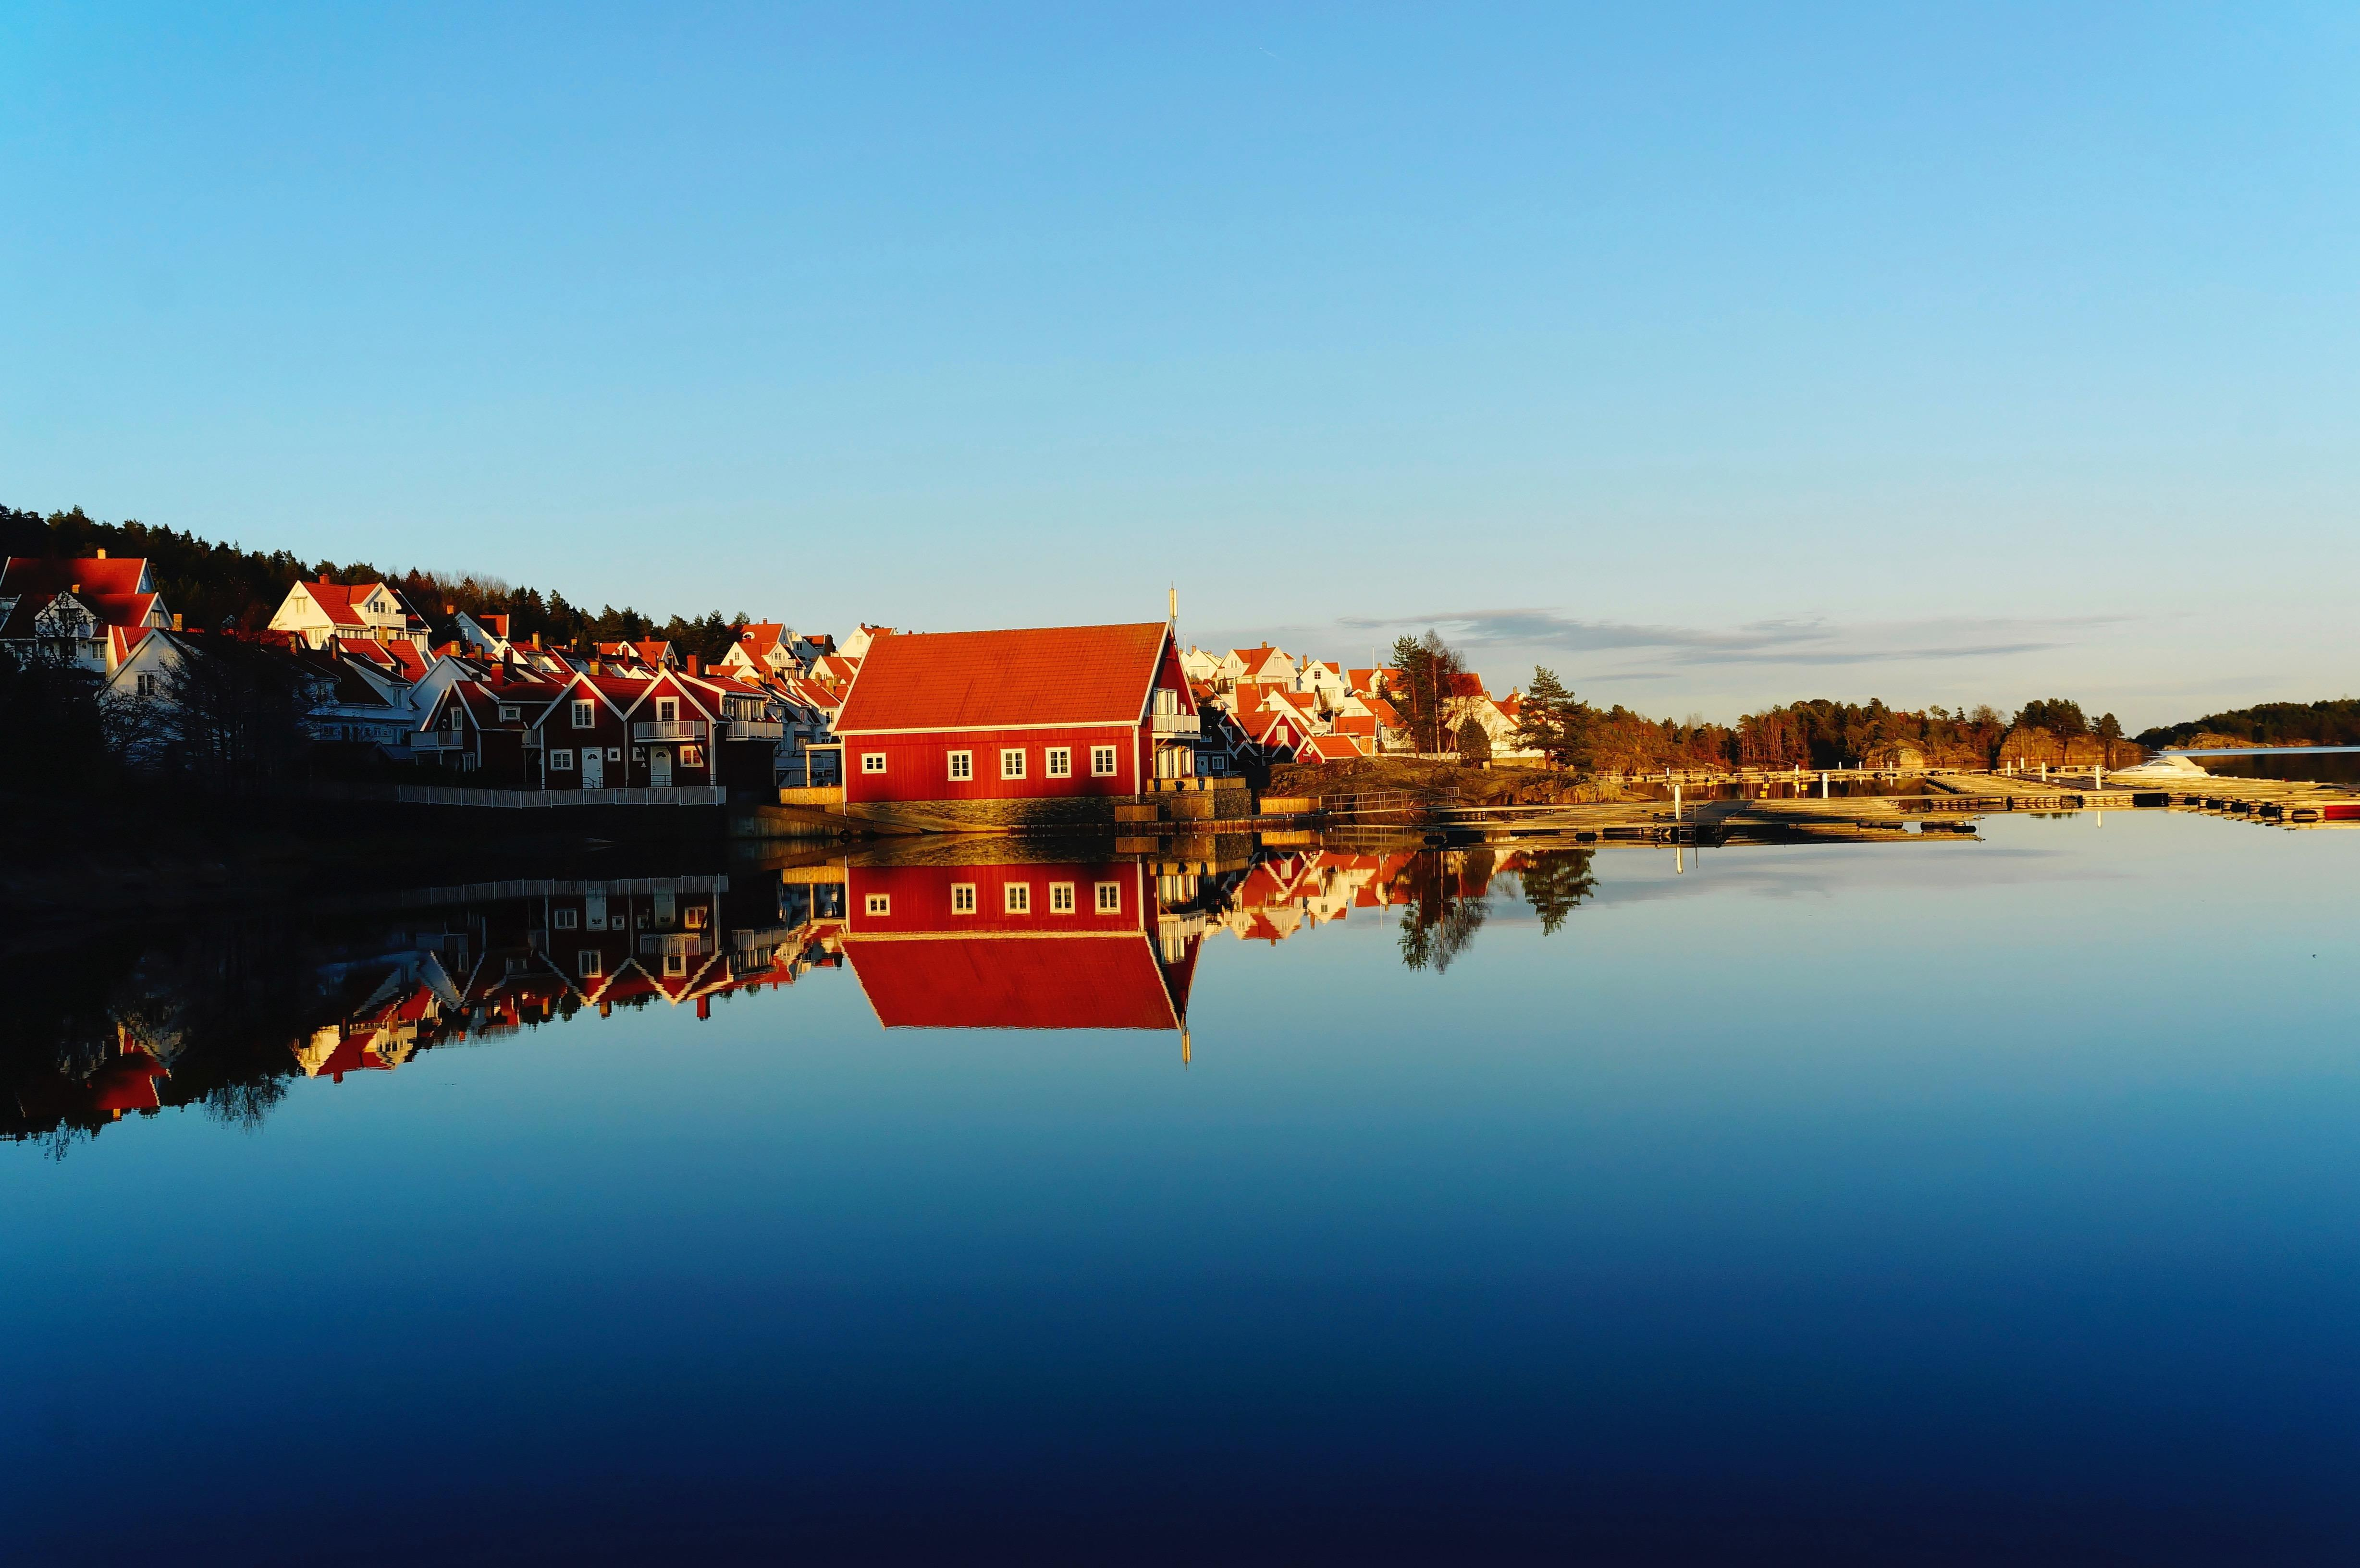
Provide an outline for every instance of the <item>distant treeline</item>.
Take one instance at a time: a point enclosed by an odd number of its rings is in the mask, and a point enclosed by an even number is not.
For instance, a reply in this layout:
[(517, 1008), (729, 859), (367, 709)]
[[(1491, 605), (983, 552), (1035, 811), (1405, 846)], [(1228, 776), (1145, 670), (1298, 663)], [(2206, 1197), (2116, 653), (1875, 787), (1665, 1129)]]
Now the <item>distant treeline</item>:
[(2256, 745), (2360, 745), (2360, 700), (2344, 698), (2308, 703), (2275, 702), (2212, 714), (2189, 722), (2147, 730), (2136, 737), (2141, 744), (2154, 748), (2192, 744), (2201, 735), (2214, 735)]
[(504, 614), (511, 616), (511, 635), (520, 640), (537, 632), (553, 645), (661, 638), (709, 660), (725, 655), (749, 616), (711, 613), (692, 620), (674, 615), (661, 621), (630, 607), (587, 611), (552, 590), (511, 586), (501, 580), (415, 569), (388, 570), (365, 561), (305, 561), (288, 551), (255, 552), (133, 520), (110, 525), (87, 517), (80, 507), (47, 516), (0, 506), (0, 556), (89, 556), (103, 549), (115, 557), (147, 557), (166, 604), (194, 628), (214, 630), (228, 626), (251, 631), (266, 625), (295, 582), (325, 575), (338, 582), (384, 581), (400, 589), (421, 614), (435, 619), (446, 604), (471, 614)]

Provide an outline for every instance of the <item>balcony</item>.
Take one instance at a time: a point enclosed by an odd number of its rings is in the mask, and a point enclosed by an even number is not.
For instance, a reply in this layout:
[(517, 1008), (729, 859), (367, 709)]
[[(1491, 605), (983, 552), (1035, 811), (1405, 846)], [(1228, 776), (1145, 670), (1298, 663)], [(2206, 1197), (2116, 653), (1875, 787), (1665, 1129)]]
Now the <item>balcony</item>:
[(721, 738), (731, 741), (777, 741), (783, 737), (783, 724), (776, 722), (747, 721), (730, 721), (724, 727), (725, 732)]
[(695, 742), (705, 740), (707, 725), (702, 721), (660, 721), (635, 723), (632, 727), (633, 742)]
[(539, 729), (526, 729), (523, 737), (523, 748), (527, 750), (539, 750), (544, 748), (544, 737)]
[(713, 942), (705, 933), (641, 933), (639, 938), (639, 951), (643, 956), (701, 956), (713, 952)]
[(1196, 735), (1201, 733), (1200, 718), (1195, 713), (1156, 713), (1150, 715), (1152, 734), (1158, 735)]
[(464, 749), (466, 743), (465, 732), (457, 730), (423, 730), (410, 733), (408, 745), (412, 751), (455, 751)]

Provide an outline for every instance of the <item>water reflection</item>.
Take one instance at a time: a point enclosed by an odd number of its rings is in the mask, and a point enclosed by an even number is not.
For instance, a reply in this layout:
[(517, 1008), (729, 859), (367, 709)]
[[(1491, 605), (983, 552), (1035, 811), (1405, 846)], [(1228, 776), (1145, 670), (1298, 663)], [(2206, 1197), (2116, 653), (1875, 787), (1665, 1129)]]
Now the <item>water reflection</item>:
[(943, 861), (899, 858), (890, 850), (825, 862), (661, 877), (507, 880), (390, 892), (377, 907), (247, 911), (177, 933), (141, 931), (59, 955), (13, 961), (17, 1004), (0, 1023), (0, 1137), (46, 1140), (56, 1153), (125, 1119), (193, 1106), (229, 1125), (256, 1127), (296, 1082), (397, 1070), (432, 1050), (486, 1042), (585, 1014), (669, 1005), (706, 1018), (718, 999), (791, 985), (811, 970), (847, 966), (884, 1029), (1110, 1029), (1176, 1032), (1185, 1059), (1189, 997), (1200, 946), (1214, 934), (1273, 945), (1354, 914), (1397, 919), (1401, 960), (1413, 970), (1448, 971), (1483, 927), (1495, 878), (1513, 877), (1551, 933), (1595, 888), (1590, 853), (1240, 847), (1226, 859), (1165, 863), (1136, 856), (1058, 860), (1005, 844), (956, 846)]

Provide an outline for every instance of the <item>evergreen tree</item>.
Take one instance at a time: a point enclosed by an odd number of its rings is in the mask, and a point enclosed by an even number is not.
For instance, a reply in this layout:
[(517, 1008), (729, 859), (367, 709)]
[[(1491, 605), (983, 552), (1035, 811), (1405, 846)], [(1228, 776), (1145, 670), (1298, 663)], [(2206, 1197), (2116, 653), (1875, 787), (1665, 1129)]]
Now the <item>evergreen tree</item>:
[(1530, 689), (1523, 699), (1515, 740), (1520, 749), (1543, 751), (1553, 763), (1569, 769), (1587, 770), (1590, 765), (1590, 739), (1592, 713), (1588, 705), (1579, 701), (1550, 669), (1535, 666)]

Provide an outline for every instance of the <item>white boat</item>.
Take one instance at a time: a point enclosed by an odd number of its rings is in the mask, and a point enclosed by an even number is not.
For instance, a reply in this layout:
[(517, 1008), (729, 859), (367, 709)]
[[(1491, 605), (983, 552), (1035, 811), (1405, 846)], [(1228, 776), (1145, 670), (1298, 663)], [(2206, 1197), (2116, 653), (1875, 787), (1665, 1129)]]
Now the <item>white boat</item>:
[(2129, 767), (2106, 770), (2108, 780), (2131, 782), (2169, 782), (2199, 780), (2212, 777), (2208, 771), (2187, 757), (2174, 754), (2164, 754), (2146, 762)]

